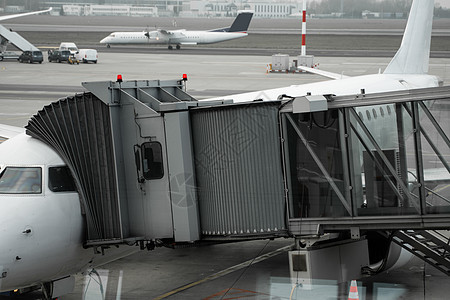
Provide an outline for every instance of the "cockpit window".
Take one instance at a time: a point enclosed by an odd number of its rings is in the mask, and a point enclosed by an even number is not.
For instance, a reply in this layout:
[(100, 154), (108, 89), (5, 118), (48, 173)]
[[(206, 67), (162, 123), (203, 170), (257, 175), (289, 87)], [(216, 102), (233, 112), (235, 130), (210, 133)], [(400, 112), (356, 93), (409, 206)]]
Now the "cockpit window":
[(0, 194), (42, 194), (42, 169), (39, 167), (6, 167), (0, 174)]
[(49, 189), (53, 192), (72, 192), (76, 191), (74, 179), (73, 178), (69, 168), (66, 166), (61, 166), (57, 167), (49, 167)]

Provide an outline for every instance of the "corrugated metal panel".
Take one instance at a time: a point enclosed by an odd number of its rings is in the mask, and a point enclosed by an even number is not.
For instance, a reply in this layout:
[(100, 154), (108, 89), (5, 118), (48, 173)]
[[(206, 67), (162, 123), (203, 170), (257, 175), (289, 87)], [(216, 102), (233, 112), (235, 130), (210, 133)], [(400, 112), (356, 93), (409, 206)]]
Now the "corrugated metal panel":
[(122, 239), (121, 232), (116, 177), (109, 109), (107, 105), (90, 93), (86, 93), (63, 99), (46, 106), (31, 118), (26, 128), (28, 134), (44, 142), (57, 151), (72, 170), (86, 212), (87, 230), (87, 241)]
[(278, 103), (262, 104), (255, 104), (250, 105), (192, 110), (192, 128), (201, 223), (202, 235), (232, 235), (245, 236), (259, 234), (273, 234), (285, 231), (285, 206), (278, 122)]

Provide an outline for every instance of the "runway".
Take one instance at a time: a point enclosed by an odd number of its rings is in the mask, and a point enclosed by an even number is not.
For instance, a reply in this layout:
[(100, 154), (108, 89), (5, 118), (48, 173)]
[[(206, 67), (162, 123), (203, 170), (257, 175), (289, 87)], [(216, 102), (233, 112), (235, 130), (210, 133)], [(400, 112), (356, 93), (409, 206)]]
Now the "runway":
[[(124, 80), (178, 79), (184, 74), (188, 74), (187, 91), (197, 99), (202, 99), (238, 93), (320, 81), (327, 79), (317, 75), (307, 74), (289, 74), (267, 73), (267, 64), (271, 63), (271, 56), (215, 55), (187, 55), (176, 53), (150, 54), (130, 53), (99, 53), (99, 60), (97, 64), (91, 64), (69, 65), (65, 63), (49, 63), (45, 60), (44, 64), (21, 64), (16, 61), (6, 60), (0, 63), (0, 123), (18, 126), (24, 126), (30, 116), (45, 105), (62, 97), (83, 91), (81, 83), (87, 81), (102, 81), (115, 80), (118, 74), (123, 75)], [(357, 58), (343, 57), (316, 57), (315, 61), (321, 69), (350, 76), (378, 73), (386, 67), (390, 59), (382, 57)], [(445, 82), (450, 82), (450, 59), (442, 58), (431, 58), (430, 63), (430, 74), (436, 74)]]
[[(74, 42), (81, 48), (94, 48), (101, 52), (165, 54), (169, 52), (166, 45), (122, 46), (114, 46), (108, 50), (105, 45), (98, 44), (100, 40), (115, 31), (149, 31), (157, 29), (173, 29), (204, 30), (227, 27), (231, 24), (233, 18), (151, 18), (111, 17), (103, 16), (99, 17), (57, 16), (39, 15), (4, 21), (3, 26), (17, 32), (32, 43), (44, 51), (50, 48), (58, 47), (61, 42)], [(348, 57), (392, 57), (400, 45), (402, 33), (406, 23), (406, 19), (309, 19), (307, 27), (307, 54), (319, 56)], [(243, 39), (233, 40), (216, 44), (193, 46), (183, 46), (181, 51), (171, 51), (175, 53), (207, 55), (244, 55), (269, 56), (275, 53), (282, 53), (298, 56), (301, 42), (301, 21), (295, 18), (279, 19), (271, 19), (253, 18), (248, 31), (249, 35)], [(450, 19), (438, 19), (433, 22), (433, 32), (431, 50), (431, 57), (440, 58), (450, 58)]]

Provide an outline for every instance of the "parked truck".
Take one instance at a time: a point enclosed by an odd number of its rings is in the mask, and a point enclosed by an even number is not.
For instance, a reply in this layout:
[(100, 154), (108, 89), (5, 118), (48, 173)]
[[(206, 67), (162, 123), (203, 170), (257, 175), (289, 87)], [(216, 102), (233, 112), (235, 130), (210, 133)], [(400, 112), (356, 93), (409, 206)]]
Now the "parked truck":
[(79, 49), (75, 56), (80, 62), (87, 63), (92, 62), (97, 64), (98, 56), (97, 50), (93, 49)]
[(61, 42), (60, 46), (59, 47), (59, 51), (68, 50), (72, 53), (70, 54), (76, 54), (79, 50), (75, 43), (71, 42)]

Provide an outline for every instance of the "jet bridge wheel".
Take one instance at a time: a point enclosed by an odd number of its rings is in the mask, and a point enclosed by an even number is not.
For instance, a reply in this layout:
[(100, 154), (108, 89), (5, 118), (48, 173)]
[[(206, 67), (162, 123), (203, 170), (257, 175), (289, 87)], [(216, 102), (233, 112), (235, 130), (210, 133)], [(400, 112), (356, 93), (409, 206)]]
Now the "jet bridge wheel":
[(173, 48), (172, 45), (169, 45), (168, 48), (170, 50), (174, 49)]
[(178, 50), (182, 47), (180, 45), (176, 45), (176, 49)]

